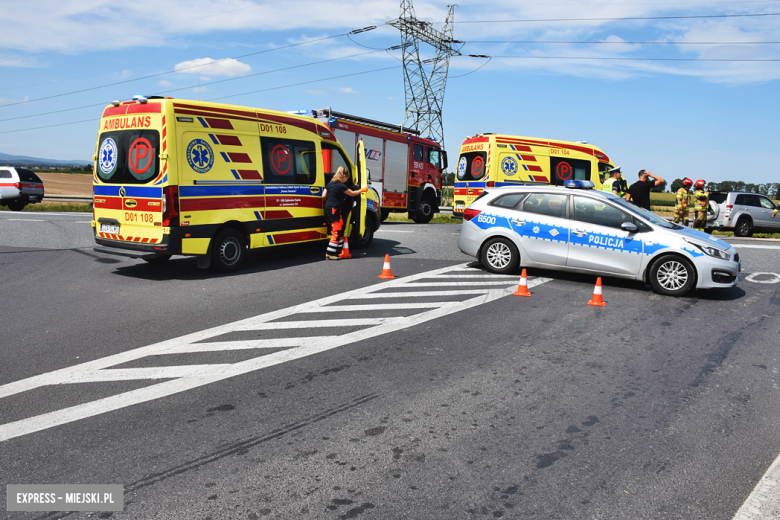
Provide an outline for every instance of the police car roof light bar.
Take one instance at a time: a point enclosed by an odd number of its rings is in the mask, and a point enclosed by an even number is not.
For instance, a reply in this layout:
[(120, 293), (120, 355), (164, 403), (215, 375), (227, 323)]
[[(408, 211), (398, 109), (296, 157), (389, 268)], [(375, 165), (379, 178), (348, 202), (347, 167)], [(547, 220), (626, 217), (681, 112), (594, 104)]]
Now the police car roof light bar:
[(564, 182), (564, 187), (574, 189), (591, 189), (595, 188), (595, 184), (591, 181), (577, 180), (569, 180)]

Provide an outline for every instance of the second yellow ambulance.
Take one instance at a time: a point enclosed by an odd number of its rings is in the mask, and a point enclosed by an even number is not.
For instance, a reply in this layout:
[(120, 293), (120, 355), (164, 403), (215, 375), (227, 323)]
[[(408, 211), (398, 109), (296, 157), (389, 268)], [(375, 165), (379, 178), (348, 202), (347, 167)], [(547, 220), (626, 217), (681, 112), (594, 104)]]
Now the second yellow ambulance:
[(600, 189), (607, 170), (614, 167), (607, 154), (597, 147), (585, 142), (575, 142), (507, 135), (486, 133), (466, 138), (462, 144), (457, 165), (454, 187), (454, 198), (453, 217), (462, 218), (464, 209), (480, 195), (486, 187), (529, 184), (545, 184), (562, 185), (565, 180), (589, 180), (594, 182), (596, 189)]

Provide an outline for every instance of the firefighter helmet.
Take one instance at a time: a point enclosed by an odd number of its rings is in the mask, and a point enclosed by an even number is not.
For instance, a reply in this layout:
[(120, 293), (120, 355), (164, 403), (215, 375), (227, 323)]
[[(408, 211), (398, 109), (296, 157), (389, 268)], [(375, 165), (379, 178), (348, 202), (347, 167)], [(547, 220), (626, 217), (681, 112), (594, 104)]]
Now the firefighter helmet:
[(704, 180), (700, 179), (696, 181), (694, 185), (696, 189), (703, 189), (705, 185), (706, 184)]
[(682, 183), (683, 187), (687, 188), (686, 189), (690, 188), (693, 184), (693, 182), (691, 179), (687, 178), (685, 178)]

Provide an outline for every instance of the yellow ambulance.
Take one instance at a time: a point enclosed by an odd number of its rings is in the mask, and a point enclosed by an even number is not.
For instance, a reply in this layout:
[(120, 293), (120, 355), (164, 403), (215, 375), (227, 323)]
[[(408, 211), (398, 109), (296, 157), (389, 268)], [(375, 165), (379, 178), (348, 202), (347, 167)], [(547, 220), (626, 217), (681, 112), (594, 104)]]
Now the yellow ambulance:
[[(355, 184), (362, 187), (367, 183), (365, 152), (362, 141), (357, 144), (356, 166), (328, 127), (314, 119), (281, 112), (205, 102), (137, 96), (130, 102), (114, 102), (103, 111), (94, 157), (93, 194), (95, 251), (158, 262), (166, 261), (173, 255), (195, 255), (201, 268), (212, 266), (223, 273), (239, 269), (248, 249), (328, 239), (323, 211), (323, 190), (340, 165), (348, 169)], [(356, 199), (347, 228), (352, 248), (368, 247), (380, 225), (377, 196), (371, 189)]]
[(454, 196), (453, 217), (462, 218), (464, 209), (480, 195), (486, 187), (531, 184), (546, 184), (561, 185), (568, 180), (589, 180), (594, 182), (596, 189), (600, 189), (607, 170), (614, 167), (610, 159), (601, 149), (586, 142), (574, 142), (488, 133), (465, 138), (461, 146), (454, 185)]

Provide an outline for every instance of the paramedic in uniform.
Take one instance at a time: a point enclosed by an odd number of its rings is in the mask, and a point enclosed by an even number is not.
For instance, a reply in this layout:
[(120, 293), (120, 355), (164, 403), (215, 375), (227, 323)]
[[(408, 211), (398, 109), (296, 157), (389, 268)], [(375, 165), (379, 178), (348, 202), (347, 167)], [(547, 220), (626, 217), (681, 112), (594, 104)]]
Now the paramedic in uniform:
[(693, 228), (703, 232), (706, 221), (709, 205), (709, 194), (704, 189), (705, 181), (701, 179), (696, 181), (695, 186), (696, 190), (693, 195), (694, 203), (695, 220)]
[(323, 193), (323, 198), (325, 198), (324, 215), (330, 229), (331, 237), (326, 252), (326, 260), (339, 260), (338, 255), (343, 247), (344, 233), (344, 220), (342, 216), (344, 208), (344, 203), (347, 196), (353, 197), (369, 191), (367, 187), (356, 190), (349, 189), (345, 182), (347, 178), (346, 170), (343, 166), (339, 166), (331, 181), (326, 187)]

